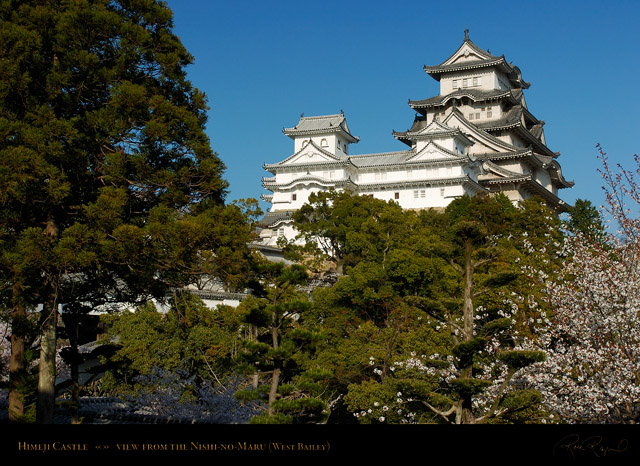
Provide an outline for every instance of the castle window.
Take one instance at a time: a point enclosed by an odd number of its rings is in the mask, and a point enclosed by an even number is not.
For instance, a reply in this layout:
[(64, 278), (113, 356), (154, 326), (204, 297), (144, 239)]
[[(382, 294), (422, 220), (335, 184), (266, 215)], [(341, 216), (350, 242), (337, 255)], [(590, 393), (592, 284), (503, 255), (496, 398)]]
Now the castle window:
[(480, 83), (480, 81), (478, 77), (474, 77), (473, 80), (473, 86), (478, 86)]
[(492, 112), (491, 110), (487, 110), (486, 117), (488, 118), (492, 118)]
[(453, 86), (452, 86), (454, 90), (459, 88), (459, 81), (458, 79), (454, 79), (453, 82)]
[(284, 228), (279, 228), (278, 231), (278, 237), (284, 237)]
[(297, 199), (297, 194), (292, 194), (292, 201), (296, 201)]
[(420, 192), (420, 196), (421, 198), (425, 198), (426, 196), (426, 191), (425, 189), (421, 189)]
[(321, 147), (328, 147), (328, 143), (326, 139), (323, 138), (321, 141)]
[(445, 193), (445, 188), (440, 188), (440, 196), (443, 197), (444, 197)]
[(419, 192), (418, 190), (414, 190), (413, 192), (413, 196), (414, 198), (418, 198), (419, 196)]
[(396, 200), (400, 198), (400, 194), (399, 192), (395, 192), (394, 195), (394, 197)]
[(469, 115), (469, 120), (474, 120), (475, 118), (475, 113), (474, 115), (473, 113)]
[(463, 81), (463, 88), (465, 88), (469, 87), (469, 80), (468, 78), (464, 78)]

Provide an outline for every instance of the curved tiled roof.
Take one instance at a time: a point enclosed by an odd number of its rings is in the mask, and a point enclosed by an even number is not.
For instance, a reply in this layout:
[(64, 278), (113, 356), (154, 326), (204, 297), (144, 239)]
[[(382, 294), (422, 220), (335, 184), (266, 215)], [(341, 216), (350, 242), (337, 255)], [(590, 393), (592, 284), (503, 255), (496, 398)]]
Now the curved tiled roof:
[(449, 94), (443, 96), (441, 95), (436, 96), (426, 99), (413, 101), (409, 99), (409, 106), (414, 109), (428, 108), (446, 105), (446, 102), (453, 98), (469, 97), (471, 99), (475, 102), (482, 101), (497, 100), (505, 98), (512, 98), (514, 104), (520, 102), (517, 96), (510, 90), (490, 90), (472, 89), (469, 88), (465, 89), (459, 89)]
[(294, 211), (277, 211), (275, 212), (269, 212), (265, 214), (259, 223), (265, 225), (269, 227), (275, 226), (279, 222), (291, 220), (291, 216)]
[[(440, 80), (441, 75), (446, 73), (490, 67), (497, 67), (507, 75), (515, 87), (528, 88), (530, 84), (522, 80), (520, 69), (511, 63), (508, 63), (503, 55), (499, 57), (481, 49), (469, 39), (468, 30), (466, 30), (463, 44), (446, 60), (439, 65), (433, 66), (424, 65), (424, 70), (436, 80)], [(467, 60), (452, 64), (451, 60), (458, 55), (461, 50), (465, 46), (472, 50), (481, 58), (476, 60)]]
[(378, 188), (400, 188), (410, 186), (430, 186), (451, 185), (463, 183), (471, 183), (475, 185), (478, 184), (467, 175), (458, 177), (418, 179), (405, 180), (399, 181), (385, 181), (377, 183), (358, 184), (358, 191), (366, 191)]
[(299, 121), (293, 128), (284, 128), (283, 133), (292, 138), (299, 136), (308, 136), (335, 133), (342, 133), (350, 143), (357, 143), (360, 139), (352, 135), (349, 131), (344, 114), (339, 114), (307, 117), (301, 116)]
[(315, 183), (326, 186), (342, 186), (354, 183), (349, 179), (333, 180), (311, 175), (307, 175), (295, 179), (285, 184), (285, 183), (280, 184), (276, 182), (275, 177), (269, 178), (263, 178), (263, 186), (267, 189), (275, 188), (280, 189), (288, 189), (298, 184), (311, 183)]

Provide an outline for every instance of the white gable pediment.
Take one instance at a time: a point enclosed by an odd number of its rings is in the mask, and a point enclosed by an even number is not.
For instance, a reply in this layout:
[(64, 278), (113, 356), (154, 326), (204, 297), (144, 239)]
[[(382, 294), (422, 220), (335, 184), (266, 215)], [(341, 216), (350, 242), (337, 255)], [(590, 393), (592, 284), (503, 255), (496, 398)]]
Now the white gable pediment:
[(407, 161), (416, 162), (423, 161), (427, 161), (449, 159), (454, 159), (459, 158), (463, 156), (462, 154), (456, 154), (440, 146), (433, 141), (429, 141), (426, 146), (414, 155), (408, 158)]
[(450, 58), (445, 61), (442, 65), (449, 65), (453, 64), (484, 60), (488, 59), (495, 58), (490, 54), (478, 49), (477, 47), (473, 47), (470, 43), (465, 41), (462, 45)]
[(309, 164), (333, 162), (340, 161), (340, 158), (321, 148), (312, 141), (296, 153), (279, 163), (280, 166), (298, 164)]
[(449, 132), (455, 129), (443, 124), (438, 121), (433, 121), (428, 125), (417, 133), (420, 134), (428, 134), (445, 132)]
[(483, 58), (474, 51), (467, 45), (465, 44), (451, 62), (451, 64), (482, 60)]
[(327, 155), (308, 145), (299, 152), (292, 157), (283, 162), (283, 165), (296, 164), (323, 163), (330, 162), (334, 162), (337, 160), (333, 157), (330, 157)]

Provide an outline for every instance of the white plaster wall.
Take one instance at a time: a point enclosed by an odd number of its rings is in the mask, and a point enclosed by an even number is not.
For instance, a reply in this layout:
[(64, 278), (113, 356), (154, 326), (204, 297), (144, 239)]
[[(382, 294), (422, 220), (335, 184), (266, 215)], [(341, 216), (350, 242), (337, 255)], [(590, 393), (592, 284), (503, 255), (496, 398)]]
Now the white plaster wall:
[(524, 164), (516, 160), (512, 161), (504, 162), (499, 162), (499, 166), (507, 170), (518, 173), (525, 174), (530, 173), (530, 168)]
[[(446, 95), (451, 93), (460, 88), (477, 89), (488, 90), (496, 88), (495, 72), (492, 70), (470, 70), (468, 71), (462, 71), (441, 77), (440, 84), (440, 95)], [(454, 80), (458, 80), (458, 87), (453, 87)], [(473, 77), (478, 78), (476, 85), (473, 84)], [(463, 79), (468, 79), (466, 88)]]
[(554, 190), (553, 189), (553, 188), (549, 174), (546, 170), (540, 169), (536, 169), (535, 172), (535, 180), (540, 184), (550, 191)]
[[(305, 142), (312, 141), (317, 145), (327, 151), (333, 154), (336, 154), (336, 134), (330, 134), (328, 135), (321, 135), (310, 137), (296, 137), (294, 140), (294, 153), (298, 152), (302, 149)], [(326, 139), (327, 145), (325, 146), (322, 145), (322, 139)]]
[[(455, 196), (462, 196), (464, 193), (462, 186), (432, 186), (430, 187), (415, 187), (410, 189), (402, 190), (398, 201), (402, 208), (407, 209), (418, 209), (437, 208), (445, 207), (453, 200)], [(416, 199), (414, 192), (417, 191), (418, 196)], [(444, 194), (441, 193), (441, 188), (444, 188)]]
[[(299, 185), (296, 189), (285, 191), (280, 191), (274, 192), (271, 211), (275, 211), (296, 210), (303, 206), (308, 200), (311, 193), (325, 190), (317, 186), (313, 186), (307, 185), (308, 186)], [(295, 193), (296, 200), (292, 200)]]

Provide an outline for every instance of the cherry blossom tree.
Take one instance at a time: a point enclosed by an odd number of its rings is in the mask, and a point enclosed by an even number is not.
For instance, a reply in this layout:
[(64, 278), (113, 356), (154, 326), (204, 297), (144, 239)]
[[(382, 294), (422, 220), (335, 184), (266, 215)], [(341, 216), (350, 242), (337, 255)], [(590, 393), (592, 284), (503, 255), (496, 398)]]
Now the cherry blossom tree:
[(542, 400), (547, 409), (566, 423), (637, 423), (640, 419), (640, 246), (640, 221), (633, 213), (640, 204), (640, 190), (634, 176), (640, 175), (640, 159), (635, 156), (636, 170), (631, 171), (618, 166), (619, 172), (615, 174), (609, 164), (606, 154), (598, 145), (607, 202), (603, 212), (619, 229), (614, 233), (608, 233), (605, 241), (595, 241), (587, 235), (577, 234), (566, 239), (565, 247), (568, 257), (561, 276), (546, 282), (547, 297), (553, 308), (553, 314), (540, 325), (537, 346), (546, 352), (547, 360), (531, 367), (523, 379), (542, 393)]

